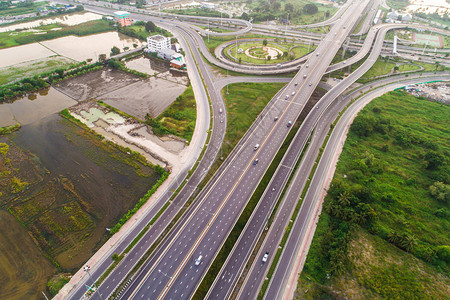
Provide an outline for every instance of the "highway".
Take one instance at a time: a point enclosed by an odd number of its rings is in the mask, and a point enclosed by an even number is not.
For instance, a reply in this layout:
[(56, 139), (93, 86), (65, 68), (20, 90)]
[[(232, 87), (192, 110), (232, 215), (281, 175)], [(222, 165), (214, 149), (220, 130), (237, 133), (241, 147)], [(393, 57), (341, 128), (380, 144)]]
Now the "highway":
[[(383, 26), (371, 55), (355, 73), (341, 82), (321, 99), (314, 110), (310, 113), (300, 128), (273, 177), (275, 180), (269, 184), (260, 202), (266, 205), (256, 207), (251, 217), (217, 277), (208, 294), (208, 298), (215, 299), (219, 298), (224, 299), (230, 297), (233, 288), (260, 234), (264, 228), (272, 208), (275, 204), (279, 193), (271, 193), (272, 185), (284, 186), (289, 174), (308, 139), (313, 128), (315, 128), (315, 135), (326, 134), (333, 119), (325, 117), (334, 116), (343, 108), (340, 104), (341, 98), (338, 102), (334, 102), (342, 92), (371, 67), (380, 53), (386, 31), (392, 28), (388, 26)], [(321, 143), (316, 145), (314, 138), (309, 147), (316, 152), (308, 151), (300, 166), (295, 178), (288, 191), (280, 210), (282, 215), (278, 214), (264, 244), (255, 261), (251, 273), (247, 276), (252, 279), (246, 282), (240, 293), (240, 298), (245, 299), (255, 298), (267, 270), (270, 264), (261, 262), (261, 258), (264, 252), (274, 253), (289, 219), (290, 215), (305, 184)], [(301, 215), (309, 210), (302, 207), (299, 218), (308, 219)], [(283, 265), (279, 269), (288, 270), (290, 265)], [(311, 152), (316, 155), (309, 158)], [(366, 37), (371, 41), (374, 37)], [(333, 104), (333, 109), (328, 107)], [(278, 282), (273, 286), (279, 286)], [(372, 41), (368, 44), (369, 49)], [(316, 123), (321, 125), (316, 127)]]
[[(319, 58), (319, 53), (308, 61), (309, 67), (301, 70), (286, 88), (289, 100), (280, 97), (270, 112), (262, 118), (261, 122), (264, 126), (257, 127), (247, 143), (245, 143), (204, 197), (198, 200), (199, 204), (188, 220), (159, 257), (153, 259), (145, 266), (137, 277), (128, 287), (123, 295), (123, 299), (147, 297), (151, 299), (180, 297), (185, 298), (194, 291), (203, 274), (234, 223), (288, 132), (290, 128), (286, 126), (288, 121), (295, 120), (320, 79), (327, 66), (340, 46), (339, 39), (342, 41), (349, 33), (351, 28), (337, 25), (315, 52), (323, 50), (324, 55)], [(357, 14), (348, 14), (343, 20), (347, 24), (355, 23), (358, 18)], [(366, 2), (357, 2), (353, 11), (360, 12), (365, 8)], [(202, 264), (195, 267), (193, 262), (199, 255), (203, 256)], [(253, 163), (256, 158), (260, 160), (255, 167)], [(274, 122), (274, 116), (279, 116), (278, 122)], [(333, 34), (339, 30), (338, 38)], [(260, 145), (254, 151), (255, 144)]]
[[(287, 102), (283, 97), (284, 93), (278, 95), (264, 111), (230, 158), (200, 195), (190, 213), (185, 215), (170, 236), (174, 240), (166, 240), (155, 256), (150, 259), (146, 269), (139, 273), (122, 296), (123, 300), (129, 297), (169, 298), (174, 297), (185, 298), (192, 294), (206, 270), (210, 262), (233, 223), (255, 187), (277, 150), (276, 144), (281, 143), (289, 130), (286, 125), (288, 120), (295, 120), (305, 103), (328, 66), (325, 61), (333, 58), (329, 49), (339, 48), (336, 36), (341, 42), (351, 32), (349, 27), (344, 30), (333, 30), (315, 52), (320, 53), (320, 57), (308, 56), (307, 67), (303, 68), (285, 89), (287, 93), (294, 93)], [(199, 68), (201, 70), (213, 104), (214, 121), (212, 138), (201, 164), (179, 195), (161, 217), (100, 287), (103, 296), (109, 295), (137, 260), (162, 232), (167, 224), (190, 196), (196, 191), (196, 187), (216, 157), (226, 128), (226, 114), (219, 114), (218, 109), (225, 110), (219, 91), (219, 84), (213, 82), (197, 48), (198, 46), (205, 54), (209, 52), (201, 39), (194, 31), (186, 29), (179, 21), (163, 19), (158, 26), (169, 28), (187, 40), (183, 42), (183, 48), (187, 50), (190, 45)], [(274, 180), (271, 191), (274, 187), (273, 196), (279, 194), (285, 182)], [(203, 256), (202, 263), (196, 268), (192, 262), (201, 252)], [(273, 70), (254, 70), (248, 74), (273, 74)], [(137, 19), (158, 21), (160, 19), (139, 15), (132, 15)], [(191, 278), (194, 283), (183, 287), (183, 276)], [(185, 245), (189, 250), (176, 252), (177, 245)], [(257, 140), (263, 140), (256, 152), (252, 149)], [(181, 184), (181, 180), (176, 180), (169, 191)], [(255, 168), (252, 164), (256, 156), (260, 160)], [(370, 48), (371, 44), (361, 48), (362, 53)], [(132, 236), (123, 241), (124, 246), (131, 241)], [(177, 266), (173, 264), (174, 258), (182, 263)], [(212, 239), (214, 247), (207, 248), (210, 243), (208, 239)], [(151, 215), (150, 213), (146, 220), (141, 222), (145, 226)], [(99, 268), (98, 274), (93, 273), (95, 279), (102, 273)], [(242, 65), (234, 69), (242, 73)], [(277, 122), (273, 121), (274, 116), (281, 116)], [(80, 294), (75, 293), (73, 298), (77, 299)], [(284, 65), (282, 70), (275, 70), (276, 74), (284, 70)], [(158, 211), (156, 205), (152, 215)], [(111, 261), (105, 261), (105, 266), (109, 265)], [(171, 193), (166, 193), (166, 201)], [(352, 15), (351, 21), (357, 22)], [(292, 70), (299, 70), (297, 65)], [(250, 30), (248, 26), (242, 30)], [(165, 201), (158, 202), (162, 206)], [(271, 143), (265, 143), (269, 138)], [(336, 24), (337, 28), (342, 21)], [(295, 82), (300, 83), (298, 88)], [(284, 172), (289, 172), (287, 167)], [(330, 35), (335, 32), (335, 36)]]
[[(307, 209), (314, 218), (309, 219), (308, 226), (303, 225), (304, 219), (299, 215), (295, 221), (292, 229), (292, 233), (293, 238), (289, 240), (284, 249), (294, 249), (293, 255), (284, 255), (284, 251), (272, 279), (273, 278), (263, 299), (291, 299), (295, 291), (299, 274), (306, 258), (307, 251), (313, 237), (315, 228), (321, 208), (322, 202), (333, 176), (334, 171), (341, 151), (345, 141), (346, 133), (358, 111), (362, 109), (365, 105), (373, 99), (387, 92), (408, 84), (419, 83), (425, 80), (449, 80), (448, 75), (442, 75), (403, 80), (401, 82), (387, 85), (370, 92), (351, 105), (349, 109), (345, 112), (334, 129), (322, 155), (303, 203), (309, 203), (314, 204)], [(283, 269), (283, 265), (289, 265), (289, 269)]]

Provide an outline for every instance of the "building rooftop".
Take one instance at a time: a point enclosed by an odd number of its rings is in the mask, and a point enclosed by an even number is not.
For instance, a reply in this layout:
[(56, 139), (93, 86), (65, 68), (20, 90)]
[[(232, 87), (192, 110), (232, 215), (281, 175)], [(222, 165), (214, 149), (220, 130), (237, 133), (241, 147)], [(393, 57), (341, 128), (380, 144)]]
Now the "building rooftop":
[(125, 11), (118, 11), (113, 13), (116, 15), (119, 16), (126, 16), (130, 15), (130, 13)]
[(156, 35), (154, 36), (149, 37), (149, 39), (159, 42), (163, 41), (167, 38), (161, 35)]

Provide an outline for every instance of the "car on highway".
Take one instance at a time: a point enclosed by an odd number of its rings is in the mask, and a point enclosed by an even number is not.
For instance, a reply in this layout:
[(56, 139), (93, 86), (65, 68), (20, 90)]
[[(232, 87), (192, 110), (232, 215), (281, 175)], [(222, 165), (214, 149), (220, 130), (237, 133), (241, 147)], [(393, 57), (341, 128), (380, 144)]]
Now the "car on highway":
[(308, 76), (305, 74), (304, 73), (303, 78), (306, 78)]
[(307, 85), (311, 86), (313, 84), (311, 82)]
[(295, 95), (295, 91), (293, 91), (292, 94), (293, 97)]
[(219, 110), (219, 113), (222, 113), (223, 111), (221, 107)]
[(267, 260), (269, 255), (269, 252), (267, 252), (263, 255), (262, 260), (262, 261), (264, 264)]
[(255, 159), (253, 163), (253, 165), (256, 165), (259, 161), (259, 159)]
[(254, 151), (255, 151), (259, 148), (259, 144), (256, 144), (254, 147)]
[(295, 82), (294, 86), (297, 86), (298, 84), (298, 82)]
[(289, 95), (286, 95), (285, 99), (288, 99), (289, 97)]
[(293, 124), (291, 123), (293, 122), (289, 121), (288, 120), (287, 127), (289, 127)]
[(279, 117), (277, 116), (275, 116), (274, 119), (274, 121), (277, 121)]
[(201, 265), (200, 264), (202, 259), (202, 255), (200, 255), (195, 261), (195, 266)]

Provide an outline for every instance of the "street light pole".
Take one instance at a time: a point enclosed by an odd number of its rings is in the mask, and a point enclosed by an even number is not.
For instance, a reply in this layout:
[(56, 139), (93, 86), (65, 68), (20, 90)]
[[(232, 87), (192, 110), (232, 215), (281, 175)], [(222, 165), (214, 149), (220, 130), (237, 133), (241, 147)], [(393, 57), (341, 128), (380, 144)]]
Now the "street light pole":
[(98, 287), (95, 282), (91, 276), (90, 271), (89, 273), (90, 268), (87, 264), (83, 269), (84, 271), (88, 273), (89, 277), (93, 283), (93, 285), (94, 285), (99, 296), (101, 300), (103, 300), (103, 299), (99, 291)]

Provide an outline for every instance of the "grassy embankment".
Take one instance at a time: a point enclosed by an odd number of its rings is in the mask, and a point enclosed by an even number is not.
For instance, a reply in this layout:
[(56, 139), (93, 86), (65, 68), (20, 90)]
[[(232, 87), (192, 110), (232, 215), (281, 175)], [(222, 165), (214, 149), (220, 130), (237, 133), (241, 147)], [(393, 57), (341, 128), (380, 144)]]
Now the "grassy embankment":
[(189, 86), (164, 112), (155, 119), (147, 118), (146, 123), (152, 127), (153, 132), (157, 135), (173, 134), (190, 142), (195, 127), (196, 119), (196, 104), (192, 86)]
[(321, 216), (318, 225), (297, 290), (299, 299), (333, 298), (338, 297), (363, 298), (444, 299), (448, 295), (450, 251), (448, 230), (449, 226), (449, 175), (448, 160), (450, 148), (448, 118), (450, 108), (442, 104), (413, 97), (402, 92), (392, 92), (375, 100), (366, 107), (355, 120), (351, 128), (332, 183), (324, 203), (324, 211)]
[[(29, 32), (27, 29), (14, 31), (14, 34), (7, 32), (0, 33), (0, 49), (21, 45), (44, 41), (71, 35), (83, 36), (115, 30), (107, 20), (94, 20), (91, 21), (72, 26), (61, 24), (53, 24), (45, 25), (34, 28), (35, 30), (39, 30), (39, 34), (35, 34), (35, 32)], [(58, 30), (51, 30), (56, 28), (62, 28)]]
[[(399, 60), (398, 58), (390, 59), (380, 57), (368, 71), (359, 78), (356, 82), (361, 83), (366, 83), (375, 79), (379, 76), (391, 74), (397, 74), (403, 72), (417, 70), (423, 72), (442, 71), (449, 69), (442, 65), (433, 64), (416, 61)], [(346, 73), (350, 73), (357, 69), (364, 63), (365, 59), (363, 59), (353, 64), (331, 73), (331, 77), (343, 78)], [(348, 50), (342, 60), (342, 53), (340, 50), (337, 55), (333, 59), (332, 64), (334, 64), (349, 58), (355, 54), (349, 51)], [(421, 71), (418, 65), (423, 67), (423, 70)], [(399, 69), (396, 70), (396, 65)]]

